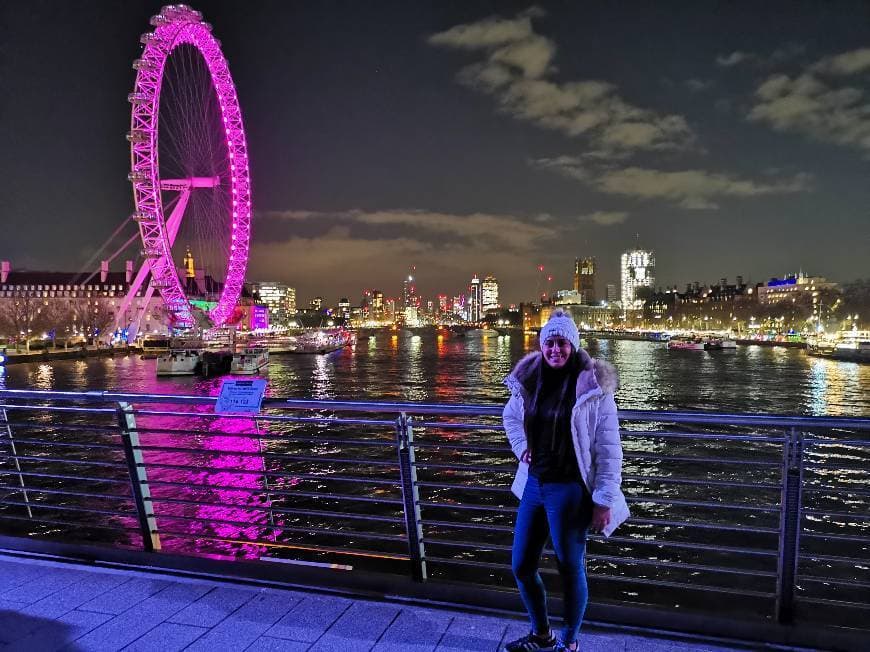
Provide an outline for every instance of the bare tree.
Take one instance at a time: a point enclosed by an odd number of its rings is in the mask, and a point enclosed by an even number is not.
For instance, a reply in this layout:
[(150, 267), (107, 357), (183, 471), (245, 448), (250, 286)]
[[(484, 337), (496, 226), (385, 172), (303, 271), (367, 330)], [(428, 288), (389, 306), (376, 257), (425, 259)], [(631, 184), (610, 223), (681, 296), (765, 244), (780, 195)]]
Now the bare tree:
[(30, 341), (35, 337), (35, 333), (41, 330), (41, 317), (42, 299), (35, 297), (24, 296), (9, 299), (0, 314), (0, 330), (8, 337), (16, 342), (16, 350), (20, 350), (20, 344), (24, 343), (26, 352), (30, 350)]
[(88, 342), (91, 343), (101, 336), (114, 322), (115, 316), (114, 312), (106, 302), (98, 299), (89, 299), (75, 304), (73, 308), (73, 317), (76, 324)]
[(40, 324), (47, 332), (52, 341), (52, 347), (56, 346), (57, 337), (62, 334), (67, 342), (75, 320), (75, 315), (73, 307), (69, 299), (57, 299), (45, 300), (40, 315)]

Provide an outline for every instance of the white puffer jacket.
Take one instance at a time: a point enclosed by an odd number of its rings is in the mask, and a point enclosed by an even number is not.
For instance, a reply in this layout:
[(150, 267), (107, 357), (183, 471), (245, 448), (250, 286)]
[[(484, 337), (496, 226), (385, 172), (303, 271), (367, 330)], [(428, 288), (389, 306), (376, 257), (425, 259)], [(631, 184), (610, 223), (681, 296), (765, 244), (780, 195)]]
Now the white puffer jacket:
[[(615, 368), (605, 361), (593, 359), (582, 348), (580, 352), (583, 367), (576, 384), (576, 400), (571, 417), (572, 439), (582, 480), (594, 503), (611, 509), (611, 519), (603, 534), (608, 536), (631, 515), (621, 490), (622, 452), (614, 393), (618, 385), (618, 375)], [(534, 352), (521, 359), (504, 382), (512, 394), (503, 411), (503, 423), (511, 447), (518, 460), (528, 446), (524, 425), (525, 406), (543, 360), (542, 352)], [(528, 464), (521, 461), (511, 489), (518, 498), (522, 497), (529, 471)]]

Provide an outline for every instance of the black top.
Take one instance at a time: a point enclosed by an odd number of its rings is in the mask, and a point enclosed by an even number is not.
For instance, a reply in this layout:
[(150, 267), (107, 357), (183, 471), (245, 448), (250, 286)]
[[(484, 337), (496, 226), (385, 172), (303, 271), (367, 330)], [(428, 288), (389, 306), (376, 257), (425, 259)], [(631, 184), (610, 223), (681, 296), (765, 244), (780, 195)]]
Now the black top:
[(559, 482), (575, 481), (581, 479), (572, 440), (571, 427), (571, 413), (576, 399), (575, 388), (578, 373), (575, 365), (569, 364), (560, 369), (554, 369), (542, 360), (540, 384), (527, 427), (527, 435), (531, 452), (531, 463), (529, 472), (540, 481)]

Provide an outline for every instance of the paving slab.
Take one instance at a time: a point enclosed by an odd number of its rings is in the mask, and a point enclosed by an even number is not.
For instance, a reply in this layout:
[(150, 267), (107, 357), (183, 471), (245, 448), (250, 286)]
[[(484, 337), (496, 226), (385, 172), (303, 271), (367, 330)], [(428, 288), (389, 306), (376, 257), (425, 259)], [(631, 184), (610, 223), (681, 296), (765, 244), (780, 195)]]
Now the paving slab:
[(161, 623), (209, 591), (210, 587), (206, 585), (184, 584), (178, 583), (169, 585), (163, 590), (140, 602), (77, 640), (77, 643), (87, 650), (117, 650), (135, 641), (155, 628)]
[(131, 580), (131, 578), (115, 574), (86, 574), (72, 584), (64, 588), (24, 607), (21, 612), (30, 615), (51, 618), (57, 618), (114, 588)]
[(259, 638), (250, 646), (244, 652), (305, 652), (309, 649), (311, 644), (307, 642), (292, 641), (285, 639), (266, 637)]
[(318, 640), (344, 613), (353, 604), (352, 600), (338, 597), (316, 596), (308, 596), (300, 601), (283, 617), (269, 629), (265, 632), (265, 636), (312, 643)]
[(281, 619), (299, 599), (289, 598), (280, 591), (263, 591), (214, 627), (206, 634), (197, 640), (187, 649), (193, 652), (213, 652), (217, 650), (243, 650), (265, 633), (274, 623)]
[(398, 616), (401, 608), (389, 604), (358, 601), (353, 604), (323, 635), (311, 648), (311, 652), (333, 652), (337, 650), (370, 650)]
[(146, 634), (122, 649), (126, 652), (170, 652), (181, 651), (208, 632), (208, 628), (174, 623), (170, 622), (165, 622), (152, 629)]
[(54, 620), (48, 625), (40, 626), (30, 634), (3, 649), (10, 652), (51, 652), (69, 647), (73, 642), (110, 619), (113, 615), (96, 612), (71, 611)]
[(436, 652), (494, 652), (498, 650), (505, 634), (508, 624), (506, 620), (481, 616), (474, 616), (458, 615), (453, 618), (436, 648)]
[(98, 596), (78, 607), (79, 610), (92, 611), (114, 614), (119, 614), (142, 601), (170, 586), (171, 581), (164, 579), (155, 579), (147, 577), (134, 577), (130, 580)]
[(85, 572), (72, 569), (64, 569), (50, 568), (46, 572), (0, 594), (0, 598), (11, 599), (20, 602), (32, 603), (61, 590), (78, 581), (84, 580), (87, 576)]
[(373, 652), (432, 652), (440, 642), (452, 620), (454, 616), (449, 612), (411, 607), (404, 607), (373, 647)]
[(254, 598), (258, 592), (254, 589), (227, 587), (215, 587), (210, 592), (169, 618), (169, 622), (210, 628), (215, 626), (232, 613)]

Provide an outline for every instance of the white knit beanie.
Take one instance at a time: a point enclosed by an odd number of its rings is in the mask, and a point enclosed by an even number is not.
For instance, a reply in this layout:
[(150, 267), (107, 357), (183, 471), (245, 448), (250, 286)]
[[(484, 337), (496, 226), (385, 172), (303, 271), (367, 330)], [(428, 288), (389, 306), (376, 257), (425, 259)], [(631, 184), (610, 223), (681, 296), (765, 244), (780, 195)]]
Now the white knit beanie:
[(573, 346), (575, 351), (580, 351), (580, 338), (578, 329), (572, 318), (561, 309), (556, 309), (550, 316), (548, 321), (542, 327), (539, 336), (539, 341), (542, 348), (545, 341), (549, 338), (555, 336), (560, 336), (568, 340)]

